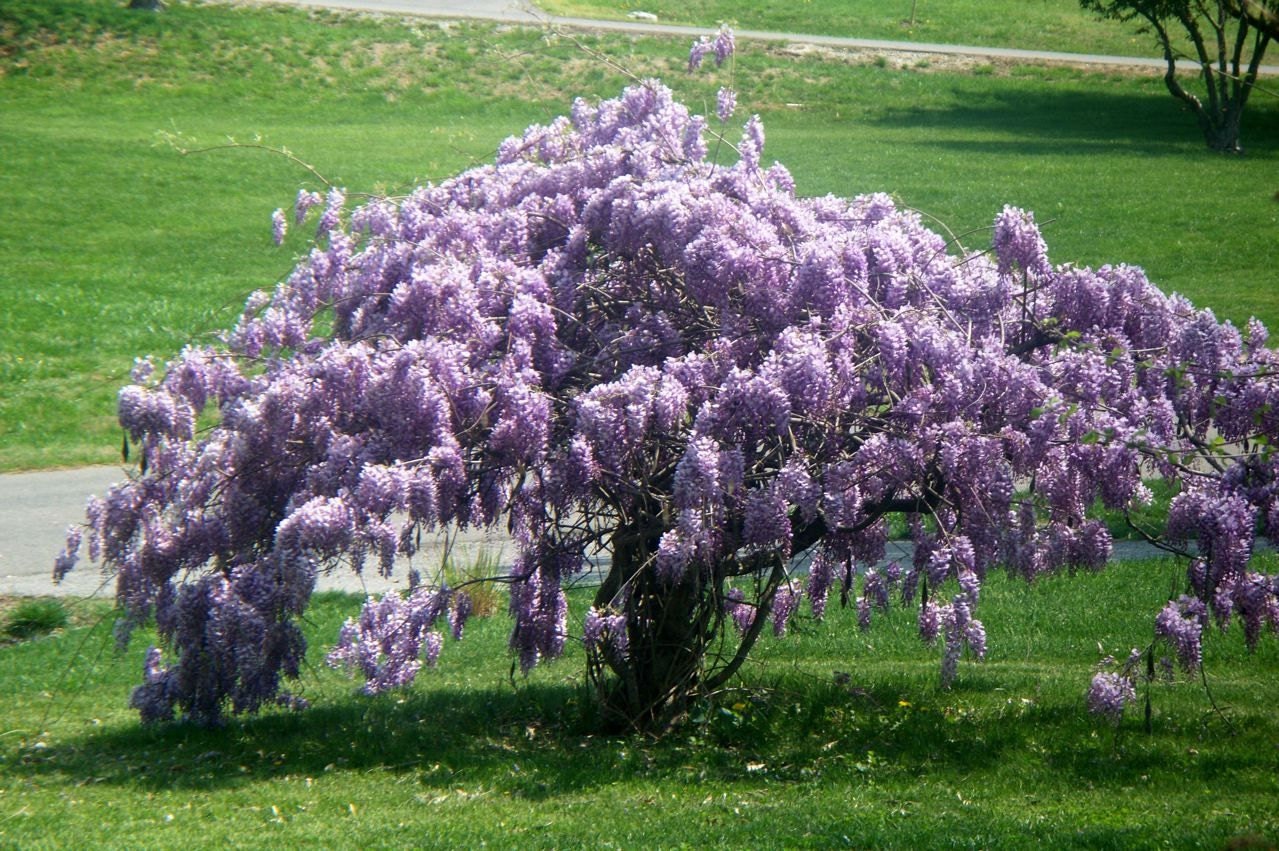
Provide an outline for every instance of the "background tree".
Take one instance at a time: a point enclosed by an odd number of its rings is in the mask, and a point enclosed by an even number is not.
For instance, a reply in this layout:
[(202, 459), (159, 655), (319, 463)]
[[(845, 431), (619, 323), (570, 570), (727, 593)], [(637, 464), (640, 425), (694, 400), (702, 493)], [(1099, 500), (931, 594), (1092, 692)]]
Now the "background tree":
[[(519, 548), (508, 575), (514, 653), (525, 671), (560, 653), (572, 632), (586, 644), (590, 677), (609, 716), (626, 725), (658, 729), (680, 718), (692, 699), (729, 681), (765, 630), (784, 633), (803, 599), (819, 619), (832, 592), (857, 609), (863, 626), (896, 597), (917, 608), (921, 637), (941, 646), (941, 678), (950, 682), (964, 653), (983, 656), (987, 637), (977, 614), (983, 577), (998, 565), (1023, 577), (1106, 565), (1112, 539), (1097, 510), (1129, 510), (1150, 500), (1142, 475), (1164, 476), (1176, 489), (1163, 546), (1195, 555), (1184, 589), (1156, 626), (1191, 664), (1206, 615), (1243, 621), (1250, 644), (1279, 620), (1275, 581), (1248, 568), (1256, 529), (1279, 529), (1278, 470), (1269, 446), (1279, 430), (1279, 364), (1258, 323), (1244, 334), (1154, 287), (1134, 268), (1053, 266), (1031, 215), (1008, 207), (996, 218), (992, 252), (966, 252), (885, 196), (800, 198), (783, 166), (762, 166), (763, 125), (749, 119), (730, 166), (708, 158), (708, 124), (652, 81), (504, 142), (495, 161), (400, 199), (376, 198), (351, 211), (342, 192), (299, 194), (293, 221), (318, 217), (316, 247), (273, 292), (255, 295), (221, 347), (189, 348), (159, 373), (144, 361), (120, 396), (120, 419), (144, 460), (139, 474), (90, 504), (84, 544), (114, 572), (125, 628), (152, 616), (176, 663), (153, 650), (133, 701), (148, 721), (183, 713), (206, 724), (281, 697), (282, 680), (296, 676), (305, 647), (297, 624), (320, 572), (347, 564), (389, 573), (434, 529), (505, 524)], [(409, 581), (410, 591), (373, 600), (345, 627), (329, 660), (361, 670), (369, 693), (405, 685), (441, 652), (444, 624), (459, 637), (471, 608), (467, 588)], [(596, 557), (606, 565), (590, 609), (570, 617), (565, 590)], [(893, 515), (915, 543), (910, 563), (881, 565)], [(1108, 712), (1131, 691), (1112, 676), (1095, 702)], [(730, 38), (695, 45), (693, 59), (730, 52)], [(76, 528), (56, 571), (70, 570), (83, 541)]]
[(1279, 37), (1279, 4), (1272, 0), (1227, 0), (1230, 13), (1244, 19), (1252, 26), (1266, 33), (1273, 40)]
[[(1242, 153), (1241, 122), (1245, 107), (1254, 87), (1263, 57), (1279, 26), (1274, 0), (1080, 0), (1081, 6), (1103, 17), (1127, 22), (1141, 20), (1155, 34), (1167, 64), (1164, 80), (1168, 90), (1194, 113), (1210, 149), (1227, 153)], [(1183, 37), (1188, 39), (1194, 50), (1192, 58), (1199, 63), (1203, 90), (1202, 97), (1182, 86), (1176, 66)]]

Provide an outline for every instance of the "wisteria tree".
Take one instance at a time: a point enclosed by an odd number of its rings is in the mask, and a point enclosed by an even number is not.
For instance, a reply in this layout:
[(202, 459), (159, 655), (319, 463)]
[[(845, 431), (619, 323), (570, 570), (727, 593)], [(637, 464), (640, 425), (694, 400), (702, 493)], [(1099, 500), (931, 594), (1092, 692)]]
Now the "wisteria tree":
[[(581, 639), (602, 705), (618, 720), (649, 729), (677, 720), (693, 698), (729, 681), (765, 630), (783, 633), (803, 602), (820, 619), (831, 594), (857, 607), (863, 626), (894, 597), (916, 607), (921, 636), (941, 646), (943, 680), (953, 679), (964, 651), (983, 656), (987, 636), (976, 615), (983, 578), (997, 566), (1030, 580), (1049, 571), (1103, 568), (1112, 544), (1097, 508), (1125, 511), (1150, 499), (1143, 475), (1175, 483), (1164, 546), (1194, 553), (1185, 593), (1159, 616), (1159, 628), (1193, 665), (1204, 623), (1239, 615), (1249, 644), (1279, 621), (1276, 578), (1249, 572), (1255, 532), (1279, 527), (1273, 437), (1279, 424), (1277, 360), (1257, 322), (1241, 332), (1151, 285), (1137, 268), (1053, 266), (1030, 213), (1006, 207), (994, 221), (992, 250), (966, 251), (884, 196), (800, 198), (785, 167), (763, 165), (764, 128), (751, 117), (727, 166), (707, 157), (716, 124), (691, 114), (658, 82), (648, 82), (504, 142), (494, 162), (400, 199), (376, 198), (348, 211), (342, 192), (298, 195), (296, 222), (319, 216), (316, 246), (274, 292), (255, 295), (221, 347), (190, 347), (159, 372), (142, 363), (120, 397), (120, 419), (144, 460), (141, 472), (89, 506), (84, 545), (114, 573), (127, 627), (153, 617), (175, 663), (153, 650), (133, 701), (148, 721), (181, 713), (206, 724), (280, 698), (305, 649), (297, 624), (320, 572), (349, 567), (389, 573), (418, 550), (420, 534), (445, 528), (505, 526), (519, 547), (508, 575), (513, 650), (525, 672)], [(329, 659), (362, 671), (370, 693), (405, 685), (439, 653), (445, 628), (460, 636), (470, 607), (467, 589), (425, 582), (369, 603), (344, 629)], [(595, 556), (605, 564), (592, 607), (569, 617), (565, 589)], [(889, 518), (902, 516), (914, 544), (913, 561), (883, 565)], [(1095, 706), (1111, 712), (1128, 696), (1122, 673), (1094, 683)], [(732, 49), (725, 33), (694, 48), (693, 60)], [(65, 574), (82, 545), (78, 528), (56, 568)], [(728, 91), (718, 99), (722, 120), (734, 107)]]

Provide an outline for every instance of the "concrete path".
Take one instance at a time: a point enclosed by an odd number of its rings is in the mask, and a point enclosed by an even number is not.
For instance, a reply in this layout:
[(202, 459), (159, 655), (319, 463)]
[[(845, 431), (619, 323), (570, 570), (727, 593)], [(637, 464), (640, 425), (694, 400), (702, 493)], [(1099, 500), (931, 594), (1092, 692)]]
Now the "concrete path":
[(123, 478), (123, 470), (110, 467), (93, 467), (61, 471), (9, 474), (0, 476), (0, 595), (38, 595), (54, 593), (77, 596), (112, 593), (113, 589), (100, 587), (104, 581), (93, 566), (84, 564), (71, 574), (67, 583), (55, 588), (51, 580), (53, 560), (63, 546), (68, 526), (82, 521), (88, 496), (104, 493), (110, 484)]
[[(84, 522), (84, 509), (89, 496), (105, 494), (109, 486), (126, 478), (124, 469), (116, 467), (92, 467), (80, 469), (0, 475), (0, 595), (89, 597), (114, 595), (114, 581), (102, 575), (101, 568), (85, 559), (58, 586), (52, 583), (53, 561), (64, 545), (68, 526)], [(362, 577), (344, 569), (322, 577), (318, 586), (324, 590), (339, 590), (355, 593), (381, 593), (388, 589), (405, 587), (410, 563), (400, 562), (391, 580), (381, 578), (372, 564)], [(467, 532), (451, 543), (451, 556), (461, 565), (471, 565), (482, 552), (508, 562), (515, 548), (503, 534)], [(440, 563), (444, 550), (444, 540), (423, 540), (423, 550), (413, 562), (424, 573)]]
[[(253, 0), (264, 2), (389, 14), (398, 14), (453, 19), (471, 19), (571, 29), (651, 35), (683, 36), (691, 39), (710, 33), (710, 28), (667, 24), (649, 20), (603, 20), (548, 15), (530, 3), (517, 0)], [(977, 57), (1013, 61), (1162, 69), (1166, 67), (1164, 60), (1151, 57), (1132, 57), (919, 42), (881, 40), (807, 34), (734, 29), (737, 40), (797, 43), (850, 50)], [(1184, 73), (1195, 73), (1198, 63), (1182, 59), (1177, 66)], [(1279, 65), (1265, 65), (1259, 70), (1262, 75), (1279, 75)]]

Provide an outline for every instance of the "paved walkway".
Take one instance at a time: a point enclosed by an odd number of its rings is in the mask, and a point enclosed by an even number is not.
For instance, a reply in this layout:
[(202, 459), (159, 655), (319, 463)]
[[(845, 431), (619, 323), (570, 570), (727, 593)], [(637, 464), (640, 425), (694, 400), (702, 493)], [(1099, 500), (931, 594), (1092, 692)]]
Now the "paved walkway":
[[(391, 14), (400, 14), (442, 18), (484, 20), (581, 30), (631, 33), (641, 35), (668, 35), (695, 38), (710, 32), (710, 28), (667, 24), (648, 20), (617, 21), (555, 16), (542, 12), (530, 3), (517, 0), (254, 0), (263, 2)], [(735, 29), (735, 36), (740, 40), (798, 43), (850, 50), (967, 56), (1014, 61), (1164, 69), (1166, 63), (1159, 58), (1085, 54), (921, 42), (881, 40), (807, 34)], [(1194, 73), (1198, 63), (1184, 60), (1177, 64), (1183, 72)], [(1279, 65), (1267, 65), (1260, 68), (1263, 75), (1279, 75)]]
[[(54, 586), (51, 576), (54, 559), (63, 547), (68, 526), (83, 522), (85, 505), (90, 496), (104, 494), (111, 485), (126, 478), (124, 469), (116, 467), (93, 467), (80, 469), (0, 475), (0, 595), (51, 595), (81, 597), (114, 595), (114, 583), (102, 576), (100, 567), (83, 559), (61, 584)], [(357, 593), (380, 593), (390, 588), (404, 588), (409, 564), (400, 563), (392, 580), (380, 578), (372, 565), (363, 578), (345, 570), (321, 577), (319, 588)], [(462, 565), (471, 564), (481, 551), (508, 561), (515, 547), (502, 534), (470, 532), (453, 543), (451, 555)], [(423, 551), (414, 562), (424, 571), (439, 563), (443, 552), (443, 541), (424, 541)]]

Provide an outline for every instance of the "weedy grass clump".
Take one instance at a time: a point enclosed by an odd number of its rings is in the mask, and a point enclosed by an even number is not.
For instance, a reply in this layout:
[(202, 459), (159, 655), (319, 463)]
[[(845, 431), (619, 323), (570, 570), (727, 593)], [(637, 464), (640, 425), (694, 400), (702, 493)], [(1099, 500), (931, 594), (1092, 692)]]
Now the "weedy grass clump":
[(53, 633), (66, 627), (69, 621), (68, 612), (61, 602), (52, 598), (31, 598), (21, 600), (5, 614), (0, 634), (9, 641), (22, 641)]

